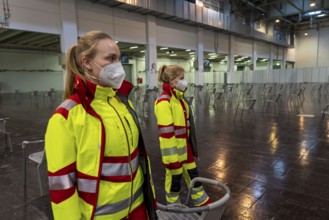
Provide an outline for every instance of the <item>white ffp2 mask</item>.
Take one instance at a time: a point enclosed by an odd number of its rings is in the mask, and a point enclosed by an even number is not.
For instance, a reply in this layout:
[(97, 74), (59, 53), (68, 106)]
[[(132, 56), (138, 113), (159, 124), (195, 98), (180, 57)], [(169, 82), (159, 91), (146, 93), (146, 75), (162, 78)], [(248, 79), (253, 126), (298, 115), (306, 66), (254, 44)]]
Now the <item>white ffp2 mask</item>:
[(182, 92), (185, 92), (186, 88), (187, 90), (188, 84), (186, 80), (180, 80), (176, 83), (175, 88)]
[(99, 75), (99, 82), (101, 86), (110, 87), (115, 88), (113, 89), (118, 89), (120, 88), (125, 77), (125, 72), (121, 63), (120, 62), (108, 64), (102, 67), (98, 65), (98, 64), (94, 62), (95, 64), (96, 65), (101, 68)]

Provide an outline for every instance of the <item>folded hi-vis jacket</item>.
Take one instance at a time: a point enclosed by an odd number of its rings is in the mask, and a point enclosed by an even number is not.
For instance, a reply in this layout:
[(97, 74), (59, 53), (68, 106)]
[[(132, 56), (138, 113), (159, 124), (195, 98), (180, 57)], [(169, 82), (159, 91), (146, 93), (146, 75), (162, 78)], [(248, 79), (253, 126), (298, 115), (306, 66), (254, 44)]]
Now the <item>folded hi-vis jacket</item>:
[[(50, 119), (48, 125), (45, 138), (45, 149), (47, 160), (50, 194), (54, 218), (59, 220), (66, 219), (121, 219), (128, 216), (134, 210), (140, 208), (145, 196), (144, 179), (144, 173), (140, 164), (141, 157), (148, 159), (145, 151), (139, 151), (139, 134), (137, 125), (127, 108), (120, 100), (112, 88), (101, 87), (76, 77), (75, 82), (75, 87), (73, 95), (60, 104)], [(147, 193), (154, 195), (152, 191)]]

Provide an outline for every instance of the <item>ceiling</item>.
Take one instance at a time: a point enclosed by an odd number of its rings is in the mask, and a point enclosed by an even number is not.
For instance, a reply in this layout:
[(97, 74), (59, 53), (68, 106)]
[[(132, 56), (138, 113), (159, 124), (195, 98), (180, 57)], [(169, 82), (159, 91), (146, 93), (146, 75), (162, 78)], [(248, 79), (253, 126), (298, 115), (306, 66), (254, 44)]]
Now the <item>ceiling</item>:
[[(278, 19), (281, 21), (276, 24), (278, 27), (299, 29), (308, 28), (320, 28), (324, 25), (329, 26), (329, 0), (315, 0), (315, 6), (311, 7), (310, 4), (313, 0), (230, 0), (228, 5), (226, 0), (203, 0), (204, 7), (211, 8), (215, 10), (224, 11), (229, 8), (231, 13), (237, 16), (244, 17), (248, 20), (258, 21), (273, 22), (273, 19)], [(25, 50), (42, 51), (61, 53), (60, 36), (55, 34), (41, 33), (19, 30), (14, 30), (6, 28), (0, 28), (0, 48)], [(159, 58), (171, 58), (189, 60), (193, 57), (193, 51), (186, 51), (186, 49), (171, 48), (165, 49), (158, 47), (157, 54)], [(145, 45), (138, 45), (122, 42), (117, 42), (122, 54), (126, 54), (130, 57), (142, 57), (146, 54), (140, 51), (146, 50)], [(105, 4), (111, 7), (125, 7), (126, 11), (130, 9), (126, 7), (135, 7), (133, 11), (146, 14), (151, 12), (146, 10), (142, 11), (137, 11), (136, 6), (119, 4), (117, 1), (103, 0), (93, 0), (94, 3)], [(215, 54), (204, 52), (204, 59), (208, 59), (214, 62), (227, 61), (226, 54)], [(310, 12), (318, 12), (320, 13), (310, 16), (306, 14)], [(241, 60), (241, 56), (236, 56), (235, 60)], [(139, 48), (131, 49), (132, 46), (137, 46)], [(153, 12), (154, 16), (165, 16), (159, 15)], [(175, 19), (167, 17), (163, 19)], [(320, 14), (325, 16), (318, 17)], [(190, 0), (191, 3), (196, 1)]]
[[(329, 0), (231, 0), (231, 13), (238, 16), (243, 17), (248, 21), (253, 22), (258, 22), (262, 21), (267, 23), (274, 22), (278, 28), (289, 29), (293, 28), (295, 30), (303, 30), (313, 28), (329, 27)], [(275, 22), (277, 19), (277, 23)]]

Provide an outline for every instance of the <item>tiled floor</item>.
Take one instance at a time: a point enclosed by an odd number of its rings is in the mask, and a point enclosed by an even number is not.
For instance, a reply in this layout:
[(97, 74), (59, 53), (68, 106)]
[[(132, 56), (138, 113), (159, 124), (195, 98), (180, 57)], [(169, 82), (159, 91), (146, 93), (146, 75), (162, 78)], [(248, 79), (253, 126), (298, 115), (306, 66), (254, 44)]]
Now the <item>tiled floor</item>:
[[(212, 92), (207, 93), (205, 87), (202, 92), (195, 91), (193, 103), (196, 123), (200, 156), (198, 162), (200, 176), (219, 180), (227, 184), (231, 191), (231, 199), (221, 219), (251, 219), (260, 220), (311, 219), (328, 219), (329, 213), (329, 135), (326, 127), (329, 123), (325, 121), (320, 130), (318, 126), (322, 110), (329, 101), (329, 93), (323, 89), (321, 93), (311, 93), (312, 84), (303, 84), (306, 89), (298, 101), (294, 102), (288, 99), (290, 86), (286, 85), (280, 101), (279, 111), (275, 111), (273, 105), (263, 111), (263, 89), (259, 86), (254, 86), (252, 96), (257, 99), (255, 107), (255, 119), (251, 112), (246, 112), (240, 121), (240, 114), (234, 119), (235, 109), (238, 97), (229, 93), (223, 94), (224, 100), (217, 100), (214, 108), (214, 97)], [(10, 117), (7, 127), (11, 134), (14, 152), (10, 153), (2, 148), (0, 152), (0, 219), (28, 219), (35, 220), (52, 219), (52, 215), (49, 200), (49, 194), (40, 197), (36, 173), (36, 165), (29, 161), (27, 169), (27, 191), (23, 187), (23, 158), (21, 144), (22, 140), (32, 140), (43, 139), (48, 119), (59, 102), (58, 96), (53, 102), (42, 96), (30, 98), (29, 94), (23, 94), (19, 97), (12, 94), (2, 94), (0, 106), (0, 117)], [(152, 169), (158, 201), (164, 203), (163, 187), (164, 179), (164, 172), (159, 151), (156, 124), (152, 111), (153, 100), (150, 104), (136, 101), (137, 107), (143, 129), (143, 133), (151, 159)], [(213, 201), (220, 197), (221, 192), (211, 188), (206, 188)], [(43, 166), (42, 174), (45, 192), (47, 188), (46, 171)], [(234, 94), (239, 94), (239, 87)], [(3, 137), (0, 144), (4, 144)], [(151, 98), (155, 97), (154, 93)]]

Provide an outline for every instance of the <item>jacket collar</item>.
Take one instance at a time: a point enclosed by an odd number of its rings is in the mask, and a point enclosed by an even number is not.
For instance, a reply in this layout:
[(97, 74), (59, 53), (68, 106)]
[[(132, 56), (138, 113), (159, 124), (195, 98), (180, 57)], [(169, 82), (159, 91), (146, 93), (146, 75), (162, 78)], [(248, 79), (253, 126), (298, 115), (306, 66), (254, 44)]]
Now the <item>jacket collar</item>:
[(174, 88), (169, 84), (168, 83), (164, 83), (163, 86), (163, 91), (165, 91), (170, 94), (175, 96), (176, 98), (181, 99), (183, 98), (184, 92), (178, 90)]
[(109, 97), (114, 97), (116, 93), (116, 92), (113, 88), (107, 87), (103, 87), (95, 84), (87, 80), (84, 80), (77, 76), (75, 78), (74, 88), (75, 92), (77, 92), (81, 98), (85, 97), (86, 100), (89, 100), (89, 105), (94, 98), (99, 99), (106, 99)]

